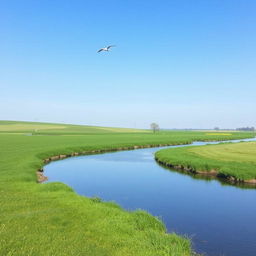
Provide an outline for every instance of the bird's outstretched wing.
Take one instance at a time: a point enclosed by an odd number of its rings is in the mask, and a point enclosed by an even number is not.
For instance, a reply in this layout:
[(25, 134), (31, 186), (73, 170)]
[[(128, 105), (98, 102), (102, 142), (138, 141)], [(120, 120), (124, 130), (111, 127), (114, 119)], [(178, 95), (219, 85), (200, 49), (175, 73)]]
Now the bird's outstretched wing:
[(111, 45), (106, 48), (109, 49), (112, 47), (115, 47), (115, 45)]
[(98, 53), (104, 50), (103, 49), (102, 47), (101, 49), (100, 49), (97, 51)]

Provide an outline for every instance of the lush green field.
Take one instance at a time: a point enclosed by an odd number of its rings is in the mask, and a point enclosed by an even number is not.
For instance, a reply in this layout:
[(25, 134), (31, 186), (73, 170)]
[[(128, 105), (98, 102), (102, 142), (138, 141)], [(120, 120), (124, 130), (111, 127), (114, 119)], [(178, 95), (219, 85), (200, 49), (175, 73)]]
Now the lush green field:
[(149, 145), (190, 143), (194, 140), (213, 140), (230, 139), (250, 137), (250, 133), (233, 133), (232, 135), (210, 134), (203, 132), (165, 132), (154, 134), (144, 131), (137, 132), (111, 128), (110, 130), (105, 128), (81, 126), (51, 124), (8, 122), (0, 122), (1, 129), (0, 138), (0, 172), (1, 176), (0, 183), (0, 255), (16, 256), (43, 255), (77, 255), (144, 255), (163, 255), (181, 256), (192, 255), (190, 241), (174, 234), (166, 234), (164, 225), (157, 219), (142, 211), (128, 212), (113, 203), (104, 203), (78, 195), (67, 186), (60, 183), (37, 184), (36, 179), (36, 170), (43, 166), (43, 159), (60, 154), (71, 154), (75, 152), (98, 150), (108, 150), (141, 145), (145, 146)]
[(231, 181), (242, 181), (254, 183), (256, 176), (256, 142), (242, 142), (240, 143), (224, 143), (217, 145), (209, 145), (197, 147), (192, 147), (169, 149), (160, 150), (156, 154), (156, 159), (165, 164), (174, 166), (194, 172), (200, 173), (205, 172), (212, 173), (218, 176), (227, 178)]
[(0, 121), (0, 133), (21, 133), (44, 134), (53, 134), (57, 135), (74, 134), (97, 134), (101, 133), (105, 134), (112, 133), (142, 133), (149, 132), (148, 130), (144, 130), (124, 128), (101, 127), (90, 126), (63, 124), (43, 123), (27, 122), (5, 121)]

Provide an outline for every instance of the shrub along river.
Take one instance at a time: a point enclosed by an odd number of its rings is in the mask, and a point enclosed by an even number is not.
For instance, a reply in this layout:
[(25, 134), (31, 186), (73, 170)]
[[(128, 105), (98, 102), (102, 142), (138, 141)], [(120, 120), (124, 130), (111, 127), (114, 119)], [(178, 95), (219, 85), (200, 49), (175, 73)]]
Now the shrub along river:
[[(194, 249), (198, 252), (211, 256), (223, 255), (228, 256), (256, 256), (256, 189), (229, 185), (215, 179), (199, 179), (198, 177), (185, 174), (158, 165), (154, 159), (154, 153), (162, 148), (147, 148), (135, 150), (74, 157), (49, 163), (44, 169), (44, 174), (49, 178), (49, 182), (60, 181), (72, 187), (77, 193), (90, 197), (99, 197), (105, 201), (115, 201), (124, 208), (128, 210), (143, 209), (162, 219), (167, 228), (168, 232), (174, 232), (188, 237), (192, 239)], [(195, 142), (191, 145), (217, 144), (215, 143)], [(252, 141), (256, 139), (248, 139), (242, 141)]]

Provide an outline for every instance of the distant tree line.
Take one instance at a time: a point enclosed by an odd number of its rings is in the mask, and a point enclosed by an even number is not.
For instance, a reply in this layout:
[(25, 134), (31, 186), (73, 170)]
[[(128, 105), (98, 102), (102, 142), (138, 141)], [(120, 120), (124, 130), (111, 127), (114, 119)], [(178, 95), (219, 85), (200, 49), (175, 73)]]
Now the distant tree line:
[(237, 131), (255, 131), (255, 127), (242, 127), (240, 128), (236, 128)]

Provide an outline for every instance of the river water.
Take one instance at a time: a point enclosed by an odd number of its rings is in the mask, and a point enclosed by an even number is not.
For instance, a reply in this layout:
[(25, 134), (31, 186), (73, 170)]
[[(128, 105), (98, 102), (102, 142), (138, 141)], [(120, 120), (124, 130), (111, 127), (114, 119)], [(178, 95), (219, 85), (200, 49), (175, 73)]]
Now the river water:
[[(124, 208), (128, 210), (143, 209), (162, 219), (167, 228), (168, 232), (174, 232), (191, 238), (195, 251), (211, 256), (256, 256), (256, 189), (231, 186), (220, 181), (212, 179), (201, 179), (160, 166), (154, 159), (154, 153), (162, 148), (158, 147), (93, 155), (73, 157), (47, 164), (44, 168), (44, 174), (49, 178), (49, 182), (59, 181), (69, 185), (79, 194), (91, 197), (97, 196), (106, 201), (115, 201)], [(193, 145), (215, 144), (218, 142), (194, 142)], [(248, 139), (242, 141), (255, 141), (256, 139)]]

